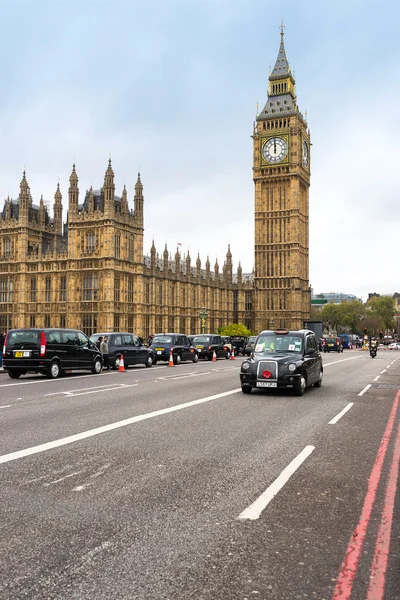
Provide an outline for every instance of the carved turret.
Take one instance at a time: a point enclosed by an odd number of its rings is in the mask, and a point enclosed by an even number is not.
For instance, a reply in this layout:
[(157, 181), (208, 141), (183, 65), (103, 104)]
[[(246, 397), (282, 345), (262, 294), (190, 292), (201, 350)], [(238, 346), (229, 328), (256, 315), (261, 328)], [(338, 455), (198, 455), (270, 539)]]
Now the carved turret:
[(139, 171), (137, 181), (135, 186), (134, 205), (134, 213), (139, 225), (143, 225), (143, 205), (144, 201), (143, 192), (143, 186), (141, 180), (140, 173)]
[(114, 177), (114, 173), (111, 164), (111, 159), (109, 159), (108, 166), (107, 170), (106, 170), (103, 188), (104, 198), (104, 217), (112, 218), (115, 212), (114, 202), (115, 192)]
[(217, 280), (218, 279), (219, 271), (219, 266), (217, 258), (214, 266), (215, 279)]
[(176, 251), (175, 258), (175, 272), (176, 276), (179, 276), (181, 271), (180, 270), (181, 257), (179, 251), (178, 246)]
[(55, 233), (62, 235), (62, 209), (63, 211), (62, 202), (62, 195), (60, 189), (59, 183), (58, 182), (56, 192), (54, 198), (53, 212), (54, 218), (54, 225)]
[(189, 251), (189, 249), (186, 258), (186, 274), (189, 278), (191, 274), (191, 259)]
[(78, 215), (79, 190), (78, 185), (78, 177), (75, 168), (75, 164), (73, 164), (72, 172), (70, 178), (70, 185), (68, 193), (69, 195), (69, 205), (68, 209), (70, 217)]
[(196, 269), (197, 277), (200, 277), (201, 271), (201, 261), (199, 255), (199, 253), (196, 262)]
[(93, 189), (91, 185), (89, 192), (88, 207), (88, 211), (89, 213), (93, 213), (94, 211), (94, 200)]
[(165, 244), (165, 248), (163, 254), (164, 272), (165, 275), (168, 271), (169, 253), (168, 254), (167, 244)]
[(240, 261), (237, 270), (237, 283), (240, 284), (242, 283), (242, 269)]
[[(126, 186), (124, 185), (123, 191), (121, 197), (121, 213), (123, 214), (127, 214), (130, 212), (129, 211)], [(153, 246), (154, 244), (154, 239), (153, 241)]]
[(206, 271), (206, 278), (209, 279), (210, 277), (210, 265), (209, 256), (207, 256), (206, 265), (205, 263)]
[(44, 204), (43, 195), (41, 195), (39, 207), (39, 224), (42, 226), (44, 226), (45, 222), (45, 208)]
[(20, 184), (19, 203), (19, 220), (28, 220), (28, 209), (30, 202), (30, 192), (28, 183), (26, 179), (26, 173), (24, 169), (22, 179)]
[(8, 196), (5, 207), (5, 220), (8, 221), (10, 220), (11, 216), (11, 201), (9, 196)]
[(153, 238), (152, 245), (150, 250), (151, 266), (153, 268), (155, 268), (156, 264), (156, 249), (154, 244), (154, 240)]
[(233, 266), (232, 265), (232, 255), (230, 249), (230, 245), (228, 245), (228, 250), (226, 256), (226, 260), (224, 272), (225, 279), (227, 283), (232, 283)]

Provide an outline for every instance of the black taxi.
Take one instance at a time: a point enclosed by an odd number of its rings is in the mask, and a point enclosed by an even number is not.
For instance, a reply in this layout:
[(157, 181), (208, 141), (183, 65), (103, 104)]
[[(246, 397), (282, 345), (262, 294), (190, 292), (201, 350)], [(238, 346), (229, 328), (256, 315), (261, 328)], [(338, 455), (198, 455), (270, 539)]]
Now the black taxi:
[(302, 330), (290, 331), (285, 328), (273, 331), (267, 330), (260, 333), (256, 340), (252, 356), (241, 364), (240, 379), (243, 393), (251, 393), (252, 388), (267, 389), (287, 388), (292, 389), (298, 397), (303, 395), (306, 387), (311, 386), (320, 387), (322, 383), (323, 373), (322, 357), (318, 349), (317, 341), (314, 332), (310, 330)]
[(172, 352), (173, 363), (177, 365), (184, 361), (191, 361), (195, 363), (198, 361), (199, 355), (198, 350), (192, 346), (189, 337), (181, 333), (156, 333), (154, 336), (150, 347), (154, 354), (153, 364), (155, 364), (159, 361), (169, 361), (170, 355)]

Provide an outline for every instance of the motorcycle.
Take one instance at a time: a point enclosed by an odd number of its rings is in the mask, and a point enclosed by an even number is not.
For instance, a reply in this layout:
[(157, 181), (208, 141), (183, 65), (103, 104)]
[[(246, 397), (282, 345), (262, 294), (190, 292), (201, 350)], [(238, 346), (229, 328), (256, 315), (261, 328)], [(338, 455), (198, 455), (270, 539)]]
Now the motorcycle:
[(370, 347), (370, 354), (371, 358), (375, 358), (377, 353), (377, 351), (376, 347), (372, 347), (371, 349)]

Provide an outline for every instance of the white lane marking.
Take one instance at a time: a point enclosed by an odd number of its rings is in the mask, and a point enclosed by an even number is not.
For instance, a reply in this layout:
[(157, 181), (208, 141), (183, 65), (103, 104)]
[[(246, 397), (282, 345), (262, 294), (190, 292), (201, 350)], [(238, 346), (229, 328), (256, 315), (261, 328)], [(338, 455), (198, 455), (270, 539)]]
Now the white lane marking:
[(390, 368), (390, 364), (388, 365), (387, 365), (386, 369)]
[[(33, 381), (21, 381), (17, 383), (4, 384), (0, 385), (0, 388), (7, 387), (15, 387), (25, 385), (51, 383), (59, 382), (59, 379), (48, 379), (44, 377)], [(87, 375), (75, 376), (71, 378), (71, 381), (74, 381), (78, 379), (84, 378), (93, 377), (93, 374), (89, 374)], [(111, 373), (101, 373), (97, 374), (97, 377), (104, 376), (117, 375), (119, 372)], [(63, 381), (65, 382), (65, 378)]]
[(140, 415), (123, 420), (77, 434), (42, 444), (26, 449), (0, 456), (0, 464), (10, 462), (28, 456), (66, 445), (104, 433), (139, 422), (173, 412), (215, 400), (240, 392), (242, 388), (238, 388), (230, 391), (187, 402), (182, 404)]
[(371, 387), (371, 384), (369, 384), (357, 395), (359, 396), (363, 396), (366, 391)]
[(386, 370), (385, 368), (382, 372), (381, 370), (381, 374), (383, 374), (387, 371)]
[(272, 484), (248, 507), (236, 518), (254, 520), (258, 519), (262, 512), (300, 466), (315, 449), (314, 446), (309, 445), (304, 448), (295, 459), (293, 459)]
[(338, 364), (339, 363), (348, 361), (362, 358), (362, 356), (355, 356), (355, 357), (343, 359), (328, 363), (324, 363), (324, 365), (322, 366), (326, 367), (334, 364)]
[(58, 479), (51, 482), (43, 483), (44, 487), (48, 487), (48, 486), (56, 484), (61, 482), (69, 478), (79, 475), (83, 471), (79, 471), (67, 475), (63, 477)]
[(73, 487), (73, 491), (81, 491), (85, 489), (85, 488), (91, 486), (89, 485), (93, 485), (90, 483), (86, 483), (88, 484), (81, 485), (74, 488)]
[(373, 379), (373, 381), (377, 381), (380, 377), (380, 375), (379, 375)]
[(57, 396), (64, 395), (68, 397), (72, 397), (79, 396), (87, 394), (96, 393), (100, 391), (104, 391), (104, 392), (117, 390), (134, 387), (138, 385), (137, 383), (133, 384), (118, 384), (112, 387), (109, 386), (105, 387), (99, 386), (95, 388), (87, 388), (85, 391), (85, 388), (79, 389), (81, 390), (62, 391), (44, 395), (45, 397), (52, 396)]
[(0, 409), (7, 408), (11, 407), (13, 405), (2, 405), (4, 406), (0, 406)]
[(212, 373), (210, 372), (204, 372), (206, 373), (190, 374), (184, 375), (172, 376), (164, 378), (158, 378), (161, 380), (176, 380), (183, 379), (189, 377), (196, 377), (206, 375)]
[(355, 403), (349, 403), (346, 407), (331, 420), (328, 424), (336, 424), (345, 413), (348, 412), (353, 405)]

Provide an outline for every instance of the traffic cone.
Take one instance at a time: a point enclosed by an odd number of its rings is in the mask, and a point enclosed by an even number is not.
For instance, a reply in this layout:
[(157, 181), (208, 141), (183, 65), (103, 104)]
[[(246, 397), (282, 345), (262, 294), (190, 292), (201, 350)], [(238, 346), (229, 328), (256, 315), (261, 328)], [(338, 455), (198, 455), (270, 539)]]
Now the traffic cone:
[(232, 347), (231, 358), (231, 360), (235, 360), (234, 347)]
[(213, 353), (212, 361), (215, 362), (217, 361), (217, 357), (215, 349)]
[(120, 357), (119, 370), (119, 372), (126, 372), (126, 368), (125, 370), (123, 355), (121, 353)]
[(174, 364), (172, 350), (170, 352), (168, 366), (171, 367), (175, 366)]

